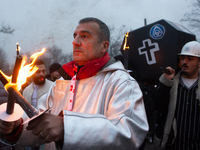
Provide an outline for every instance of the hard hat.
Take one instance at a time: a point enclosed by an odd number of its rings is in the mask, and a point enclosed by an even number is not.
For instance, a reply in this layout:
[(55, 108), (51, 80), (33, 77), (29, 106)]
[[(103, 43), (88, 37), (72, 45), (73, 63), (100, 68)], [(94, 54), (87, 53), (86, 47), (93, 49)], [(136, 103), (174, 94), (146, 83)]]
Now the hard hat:
[(182, 52), (177, 55), (186, 55), (191, 56), (200, 57), (200, 43), (196, 41), (193, 41), (186, 43), (183, 47), (181, 51)]

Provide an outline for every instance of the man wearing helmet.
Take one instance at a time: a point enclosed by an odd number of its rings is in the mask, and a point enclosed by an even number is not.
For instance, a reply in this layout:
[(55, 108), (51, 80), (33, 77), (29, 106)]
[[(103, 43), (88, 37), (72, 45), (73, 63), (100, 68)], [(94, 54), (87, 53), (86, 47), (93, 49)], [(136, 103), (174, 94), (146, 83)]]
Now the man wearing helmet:
[(180, 55), (181, 67), (181, 71), (175, 75), (175, 70), (170, 67), (166, 68), (172, 73), (170, 74), (164, 73), (159, 79), (159, 83), (156, 91), (155, 98), (157, 106), (162, 112), (162, 116), (159, 120), (155, 138), (155, 142), (159, 142), (160, 146), (164, 148), (172, 150), (174, 149), (189, 150), (189, 149), (194, 150), (200, 149), (200, 96), (199, 98), (200, 88), (199, 72), (200, 64), (200, 42), (192, 41), (185, 44), (182, 49)]

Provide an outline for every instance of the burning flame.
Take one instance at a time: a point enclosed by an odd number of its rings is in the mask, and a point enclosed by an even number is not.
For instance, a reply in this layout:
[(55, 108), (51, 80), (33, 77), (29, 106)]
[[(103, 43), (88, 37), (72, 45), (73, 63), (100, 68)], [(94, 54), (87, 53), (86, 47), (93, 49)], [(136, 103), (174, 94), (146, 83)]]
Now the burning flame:
[(125, 35), (125, 41), (124, 45), (123, 50), (129, 49), (129, 46), (125, 46), (127, 45), (127, 40), (129, 32), (128, 31)]
[(6, 76), (0, 69), (0, 71), (5, 78), (7, 79), (8, 83), (4, 86), (6, 90), (7, 89), (10, 87), (12, 87), (18, 90), (18, 91), (20, 90), (22, 85), (25, 83), (26, 83), (26, 78), (29, 77), (35, 73), (38, 69), (39, 68), (35, 66), (34, 63), (38, 57), (44, 53), (46, 49), (44, 47), (40, 52), (32, 54), (30, 58), (33, 59), (31, 63), (26, 65), (25, 66), (27, 58), (26, 56), (23, 56), (22, 62), (20, 67), (19, 72), (17, 79), (17, 83), (13, 83), (11, 82), (12, 76)]
[(21, 50), (21, 46), (20, 48), (19, 43), (16, 43), (17, 47), (16, 51), (20, 51)]

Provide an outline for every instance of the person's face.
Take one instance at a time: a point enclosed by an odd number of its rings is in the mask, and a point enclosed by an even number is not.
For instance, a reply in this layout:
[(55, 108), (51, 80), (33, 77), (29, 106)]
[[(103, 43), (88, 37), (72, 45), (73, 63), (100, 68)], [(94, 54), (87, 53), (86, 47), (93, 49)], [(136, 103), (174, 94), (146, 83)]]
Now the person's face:
[(55, 71), (51, 73), (51, 80), (54, 81), (57, 79), (59, 79), (61, 76), (59, 72), (57, 71)]
[(199, 70), (200, 66), (200, 62), (198, 57), (188, 56), (183, 56), (185, 55), (181, 56), (180, 55), (181, 62), (182, 72), (182, 76), (186, 78), (192, 78), (190, 79), (194, 78), (193, 79), (198, 77)]
[(84, 65), (85, 65), (86, 62), (94, 60), (99, 58), (103, 56), (107, 50), (109, 45), (108, 41), (104, 41), (100, 43), (98, 41), (99, 37), (98, 36), (99, 26), (97, 23), (93, 22), (90, 22), (86, 23), (82, 23), (78, 25), (74, 33), (74, 39), (72, 43), (73, 45), (73, 57), (74, 61), (78, 63), (79, 66)]
[(33, 76), (33, 80), (36, 85), (43, 85), (45, 83), (46, 71), (45, 65), (41, 64), (43, 65), (37, 65), (38, 69), (34, 74)]

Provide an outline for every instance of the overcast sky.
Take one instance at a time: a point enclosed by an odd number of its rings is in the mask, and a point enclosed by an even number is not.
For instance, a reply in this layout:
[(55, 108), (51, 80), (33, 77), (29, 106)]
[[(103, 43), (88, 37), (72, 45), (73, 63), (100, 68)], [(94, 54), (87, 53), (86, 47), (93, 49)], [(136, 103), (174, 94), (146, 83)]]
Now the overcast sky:
[[(10, 25), (11, 28), (15, 29), (14, 34), (6, 34), (0, 33), (0, 47), (6, 50), (10, 62), (14, 63), (16, 52), (16, 43), (19, 42), (22, 53), (29, 51), (34, 52), (39, 51), (44, 47), (50, 47), (55, 44), (65, 52), (67, 53), (72, 51), (73, 32), (78, 24), (79, 20), (85, 17), (95, 17), (100, 19), (105, 22), (109, 26), (115, 26), (115, 28), (119, 28), (123, 25), (130, 29), (134, 30), (143, 26), (144, 26), (144, 18), (147, 18), (147, 24), (155, 22), (161, 19), (165, 19), (177, 23), (181, 24), (180, 19), (183, 18), (184, 14), (191, 11), (191, 3), (196, 0), (0, 0), (0, 24)], [(186, 25), (182, 24), (183, 26), (188, 27)]]

